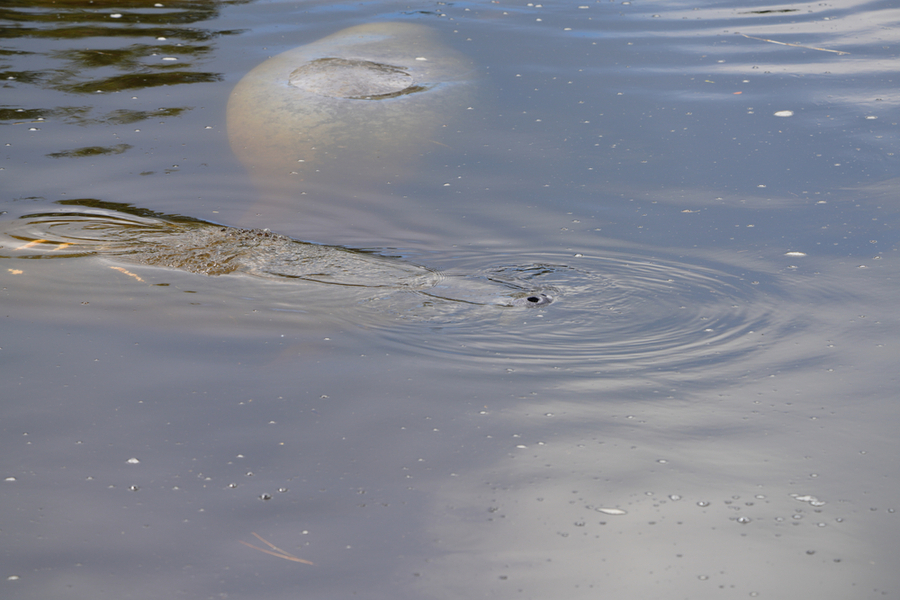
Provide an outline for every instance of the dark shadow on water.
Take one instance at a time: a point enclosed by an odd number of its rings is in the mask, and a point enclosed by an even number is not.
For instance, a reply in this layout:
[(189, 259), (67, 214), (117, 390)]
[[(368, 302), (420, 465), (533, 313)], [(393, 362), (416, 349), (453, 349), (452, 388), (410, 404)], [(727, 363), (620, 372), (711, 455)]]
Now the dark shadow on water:
[[(77, 95), (131, 91), (156, 87), (222, 81), (222, 73), (205, 71), (199, 66), (215, 49), (213, 41), (222, 36), (238, 34), (241, 30), (217, 30), (196, 26), (202, 22), (216, 18), (224, 6), (248, 3), (253, 0), (205, 0), (157, 3), (150, 0), (140, 0), (127, 3), (85, 0), (39, 1), (9, 0), (0, 7), (0, 44), (10, 39), (31, 48), (24, 40), (35, 39), (68, 43), (70, 47), (60, 49), (58, 44), (41, 44), (40, 50), (4, 51), (0, 55), (7, 59), (0, 64), (0, 79), (4, 88), (19, 88), (31, 86)], [(91, 107), (39, 107), (13, 104), (0, 107), (0, 121), (17, 121), (63, 117), (66, 121), (81, 125), (130, 123), (162, 116), (175, 116), (189, 107), (162, 107), (155, 111), (135, 111), (115, 110), (104, 116), (90, 118)], [(120, 41), (131, 39), (156, 39), (156, 44), (136, 43), (116, 48)], [(34, 69), (35, 57), (43, 55), (43, 68)]]

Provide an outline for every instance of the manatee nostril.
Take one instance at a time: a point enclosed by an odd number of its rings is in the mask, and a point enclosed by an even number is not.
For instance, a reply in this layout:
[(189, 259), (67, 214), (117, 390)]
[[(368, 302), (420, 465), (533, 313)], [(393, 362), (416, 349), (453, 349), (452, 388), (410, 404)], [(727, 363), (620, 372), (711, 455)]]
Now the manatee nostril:
[(525, 303), (528, 306), (541, 306), (549, 304), (552, 302), (552, 298), (545, 294), (532, 294), (524, 297)]

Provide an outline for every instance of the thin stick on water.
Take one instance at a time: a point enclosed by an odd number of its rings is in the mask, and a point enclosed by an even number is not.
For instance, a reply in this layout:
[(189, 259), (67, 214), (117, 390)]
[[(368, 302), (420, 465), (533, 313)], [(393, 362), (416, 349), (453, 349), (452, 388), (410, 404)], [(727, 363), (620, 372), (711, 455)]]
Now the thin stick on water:
[(291, 561), (312, 565), (315, 563), (297, 557), (290, 553), (279, 548), (266, 540), (256, 533), (252, 532), (254, 536), (272, 549), (273, 550), (268, 550), (253, 545), (247, 542), (241, 541), (240, 543), (264, 553)]
[(769, 39), (751, 36), (744, 34), (740, 34), (745, 38), (763, 41), (776, 44), (809, 49), (820, 51), (830, 52), (842, 55), (849, 54), (849, 52), (829, 49), (822, 48), (790, 43), (787, 43)]

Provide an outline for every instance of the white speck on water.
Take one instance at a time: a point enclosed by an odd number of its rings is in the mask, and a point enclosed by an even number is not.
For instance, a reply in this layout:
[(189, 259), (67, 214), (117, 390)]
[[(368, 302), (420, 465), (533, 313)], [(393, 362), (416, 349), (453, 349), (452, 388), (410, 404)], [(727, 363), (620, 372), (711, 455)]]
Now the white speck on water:
[(785, 256), (796, 257), (803, 257), (807, 256), (807, 254), (803, 252), (797, 251), (789, 251), (784, 254)]
[(778, 111), (774, 113), (774, 116), (779, 117), (790, 117), (794, 115), (794, 112), (789, 110), (781, 110), (783, 111)]
[(123, 15), (119, 13), (114, 13), (110, 15), (110, 18), (117, 19), (122, 17)]
[(129, 464), (138, 464), (140, 463), (139, 459), (133, 457), (133, 458), (128, 459), (126, 462)]
[(800, 495), (792, 494), (792, 496), (795, 500), (808, 503), (812, 506), (823, 506), (827, 503), (821, 500), (814, 496), (810, 495)]
[(609, 515), (624, 515), (628, 512), (622, 509), (612, 508), (600, 507), (595, 509), (598, 512)]

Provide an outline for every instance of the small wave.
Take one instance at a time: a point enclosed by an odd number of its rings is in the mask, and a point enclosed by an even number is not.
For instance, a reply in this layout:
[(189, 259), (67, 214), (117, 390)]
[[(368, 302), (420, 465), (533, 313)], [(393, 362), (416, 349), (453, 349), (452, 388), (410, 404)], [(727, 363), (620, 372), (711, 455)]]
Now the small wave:
[[(735, 275), (733, 265), (702, 266), (676, 258), (609, 254), (601, 256), (558, 256), (517, 266), (497, 266), (480, 269), (474, 276), (494, 281), (513, 280), (563, 299), (545, 311), (494, 314), (483, 311), (453, 312), (453, 306), (395, 306), (395, 313), (405, 318), (405, 327), (392, 322), (390, 335), (399, 343), (416, 345), (420, 351), (495, 360), (498, 365), (508, 364), (520, 368), (561, 368), (576, 372), (672, 370), (708, 362), (731, 360), (747, 355), (772, 340), (775, 328), (779, 295), (764, 274), (747, 272)], [(423, 321), (441, 332), (440, 336), (416, 334)]]

